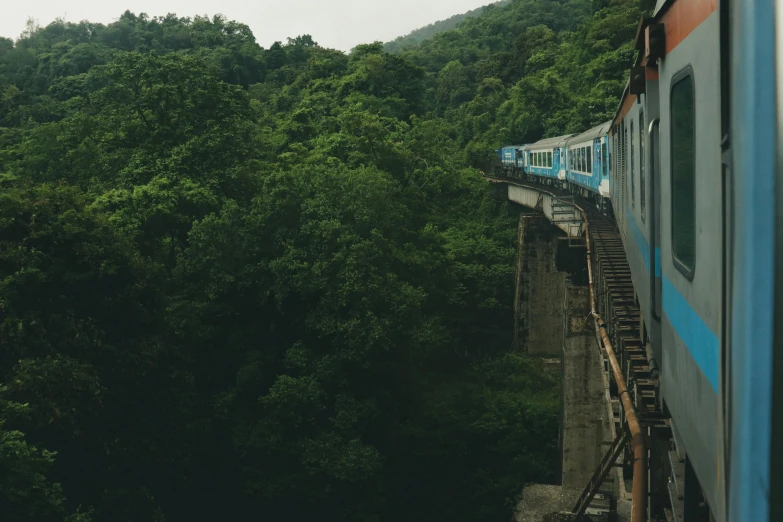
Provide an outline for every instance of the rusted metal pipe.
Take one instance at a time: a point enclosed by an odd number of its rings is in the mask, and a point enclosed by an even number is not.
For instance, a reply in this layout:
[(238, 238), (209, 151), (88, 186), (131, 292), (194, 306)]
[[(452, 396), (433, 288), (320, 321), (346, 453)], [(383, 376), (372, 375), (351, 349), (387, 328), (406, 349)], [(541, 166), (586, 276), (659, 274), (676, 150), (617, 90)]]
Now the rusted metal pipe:
[(645, 435), (642, 430), (622, 372), (606, 329), (606, 325), (595, 309), (595, 303), (589, 230), (589, 224), (586, 213), (580, 208), (584, 217), (590, 302), (591, 309), (590, 314), (594, 319), (596, 331), (606, 352), (615, 377), (619, 397), (623, 405), (626, 420), (631, 436), (631, 446), (634, 452), (631, 522), (645, 522), (647, 511), (647, 451)]

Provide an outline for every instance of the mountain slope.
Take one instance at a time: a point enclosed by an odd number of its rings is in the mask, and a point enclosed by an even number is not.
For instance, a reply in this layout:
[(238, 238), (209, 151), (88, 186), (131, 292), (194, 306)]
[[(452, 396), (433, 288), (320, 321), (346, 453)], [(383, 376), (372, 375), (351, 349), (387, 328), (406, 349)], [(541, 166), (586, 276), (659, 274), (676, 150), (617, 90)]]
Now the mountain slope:
[[(398, 53), (416, 44), (428, 39), (441, 32), (457, 28), (460, 23), (469, 18), (480, 16), (486, 6), (483, 6), (465, 13), (456, 15), (415, 30), (405, 36), (401, 36), (390, 42), (384, 44), (384, 51), (392, 53)], [(508, 4), (511, 0), (501, 0), (490, 5), (503, 5)]]

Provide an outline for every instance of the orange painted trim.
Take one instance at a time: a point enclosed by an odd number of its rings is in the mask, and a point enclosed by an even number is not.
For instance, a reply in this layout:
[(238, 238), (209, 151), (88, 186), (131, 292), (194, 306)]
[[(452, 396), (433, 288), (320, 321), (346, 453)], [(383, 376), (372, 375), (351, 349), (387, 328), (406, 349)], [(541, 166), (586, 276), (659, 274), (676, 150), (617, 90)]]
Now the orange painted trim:
[(670, 53), (676, 47), (717, 9), (717, 0), (676, 0), (663, 15), (660, 20), (664, 25), (666, 36), (666, 54)]
[[(718, 0), (675, 0), (666, 9), (657, 21), (664, 24), (666, 39), (666, 51), (667, 55), (683, 41), (718, 8)], [(636, 96), (628, 94), (627, 89), (623, 94), (623, 102), (613, 121), (613, 125), (619, 124), (628, 112), (636, 100)], [(657, 68), (649, 67), (642, 47), (637, 64), (647, 67), (646, 72), (646, 80), (651, 81), (659, 80), (659, 74)], [(645, 23), (643, 19), (637, 32), (637, 45), (640, 34)]]

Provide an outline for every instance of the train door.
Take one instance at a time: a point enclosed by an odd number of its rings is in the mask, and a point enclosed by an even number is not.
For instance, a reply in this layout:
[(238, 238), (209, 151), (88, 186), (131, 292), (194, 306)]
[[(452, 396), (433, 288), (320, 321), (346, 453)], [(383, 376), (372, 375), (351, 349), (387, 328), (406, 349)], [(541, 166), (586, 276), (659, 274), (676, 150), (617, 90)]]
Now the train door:
[[(650, 196), (650, 210), (651, 244), (652, 242), (650, 265), (652, 305), (652, 314), (655, 320), (660, 321), (662, 310), (662, 283), (660, 261), (661, 237), (661, 211), (660, 207), (661, 197), (660, 143), (660, 120), (656, 118), (649, 124), (650, 162), (650, 173), (652, 177), (652, 190)], [(660, 354), (655, 355), (660, 358)]]
[(558, 160), (558, 180), (566, 180), (565, 161), (565, 147), (558, 148), (556, 153)]

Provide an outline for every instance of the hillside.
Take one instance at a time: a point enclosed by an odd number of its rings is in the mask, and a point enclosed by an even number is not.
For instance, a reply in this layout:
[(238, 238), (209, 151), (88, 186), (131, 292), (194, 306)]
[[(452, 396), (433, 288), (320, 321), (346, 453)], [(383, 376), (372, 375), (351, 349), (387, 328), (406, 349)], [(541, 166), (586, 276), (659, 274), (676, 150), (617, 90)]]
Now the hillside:
[[(407, 35), (401, 36), (390, 42), (384, 43), (384, 51), (391, 53), (398, 53), (418, 43), (431, 38), (436, 34), (445, 31), (457, 28), (460, 22), (466, 19), (478, 16), (482, 14), (484, 7), (480, 7), (465, 13), (452, 16), (444, 20), (439, 21), (413, 31)], [(502, 0), (489, 5), (506, 5), (511, 0)]]
[(435, 114), (454, 124), (460, 145), (468, 162), (475, 165), (487, 165), (489, 151), (500, 144), (530, 142), (546, 137), (581, 131), (611, 118), (616, 110), (634, 55), (633, 40), (641, 14), (652, 9), (653, 1), (623, 0), (515, 0), (504, 6), (487, 8), (482, 16), (465, 20), (459, 28), (441, 33), (405, 51), (402, 56), (423, 67), (432, 75), (431, 105)]
[(351, 55), (322, 48), (307, 34), (262, 49), (247, 26), (224, 18), (152, 17), (126, 12), (112, 25), (57, 22), (30, 30), (17, 42), (0, 38), (0, 509), (9, 522), (198, 521), (264, 519), (296, 521), (496, 521), (510, 518), (515, 496), (526, 483), (555, 481), (559, 401), (558, 378), (543, 371), (541, 362), (510, 350), (516, 212), (494, 201), (478, 172), (497, 146), (588, 127), (613, 113), (634, 54), (631, 41), (642, 10), (637, 0), (511, 0), (393, 55), (380, 42), (358, 46)]

